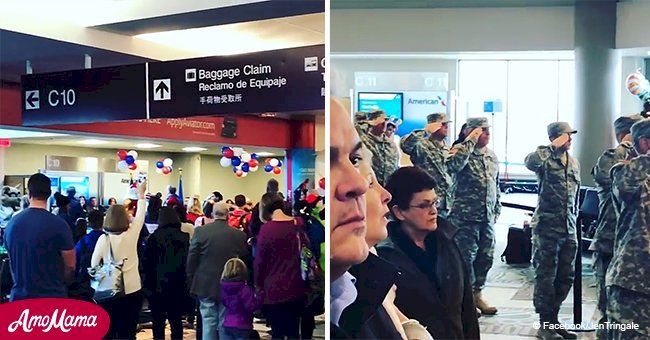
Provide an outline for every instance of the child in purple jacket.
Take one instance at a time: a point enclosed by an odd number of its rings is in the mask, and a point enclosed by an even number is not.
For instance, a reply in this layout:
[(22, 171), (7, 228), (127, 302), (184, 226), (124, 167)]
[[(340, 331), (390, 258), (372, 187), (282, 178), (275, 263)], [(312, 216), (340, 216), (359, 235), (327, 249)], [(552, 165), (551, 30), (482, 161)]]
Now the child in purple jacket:
[(221, 279), (221, 296), (222, 302), (226, 309), (225, 316), (223, 324), (225, 339), (232, 340), (259, 339), (259, 334), (253, 330), (253, 313), (262, 307), (263, 299), (263, 294), (259, 293), (256, 294), (253, 288), (247, 285), (248, 273), (246, 264), (241, 260), (237, 258), (232, 258), (227, 261), (224, 267)]

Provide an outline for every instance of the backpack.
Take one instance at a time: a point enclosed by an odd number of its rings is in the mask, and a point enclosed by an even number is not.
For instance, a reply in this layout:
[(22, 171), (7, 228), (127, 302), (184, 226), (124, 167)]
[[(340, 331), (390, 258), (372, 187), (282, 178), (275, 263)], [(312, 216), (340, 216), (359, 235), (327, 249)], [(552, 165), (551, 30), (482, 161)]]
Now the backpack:
[(78, 260), (79, 264), (78, 266), (79, 270), (76, 272), (74, 281), (68, 286), (68, 298), (77, 299), (91, 302), (95, 291), (91, 287), (91, 278), (87, 270), (91, 265), (91, 261), (93, 250), (87, 246), (87, 235), (84, 235), (80, 240), (81, 252)]
[(531, 229), (526, 227), (525, 228), (514, 226), (509, 227), (507, 245), (501, 256), (501, 261), (510, 264), (530, 264), (532, 256)]
[(228, 217), (228, 222), (227, 220), (228, 225), (236, 229), (242, 230), (243, 231), (248, 234), (248, 224), (250, 220), (249, 218), (250, 214), (245, 212), (241, 215), (237, 215), (231, 212)]

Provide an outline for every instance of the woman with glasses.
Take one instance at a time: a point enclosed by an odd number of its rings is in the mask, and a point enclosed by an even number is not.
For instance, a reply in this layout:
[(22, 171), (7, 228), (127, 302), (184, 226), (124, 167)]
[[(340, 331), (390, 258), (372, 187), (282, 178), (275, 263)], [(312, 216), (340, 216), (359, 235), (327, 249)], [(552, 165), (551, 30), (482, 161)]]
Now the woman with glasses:
[(392, 196), (389, 204), (394, 220), (388, 224), (388, 238), (376, 246), (380, 257), (397, 267), (401, 274), (398, 281), (394, 303), (404, 314), (419, 321), (435, 339), (479, 339), (478, 321), (468, 274), (458, 248), (453, 239), (455, 228), (437, 215), (438, 198), (434, 189), (435, 181), (424, 171), (415, 167), (401, 167), (389, 177), (386, 188)]

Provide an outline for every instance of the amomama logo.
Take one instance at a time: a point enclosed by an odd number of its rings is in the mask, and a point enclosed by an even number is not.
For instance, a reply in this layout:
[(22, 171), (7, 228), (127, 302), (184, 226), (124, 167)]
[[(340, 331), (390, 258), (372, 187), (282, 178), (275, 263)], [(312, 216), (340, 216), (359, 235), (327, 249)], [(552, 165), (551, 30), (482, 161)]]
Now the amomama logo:
[(102, 308), (94, 304), (79, 300), (50, 298), (21, 300), (0, 305), (0, 339), (101, 339), (107, 333), (110, 323), (109, 315)]

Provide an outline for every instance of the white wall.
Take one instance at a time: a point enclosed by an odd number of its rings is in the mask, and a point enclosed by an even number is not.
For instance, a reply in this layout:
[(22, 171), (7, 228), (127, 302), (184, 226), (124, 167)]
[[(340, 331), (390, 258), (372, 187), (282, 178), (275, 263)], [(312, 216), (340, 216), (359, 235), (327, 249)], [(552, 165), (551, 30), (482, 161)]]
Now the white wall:
[[(198, 194), (203, 198), (215, 190), (220, 191), (226, 198), (231, 198), (240, 193), (257, 201), (265, 191), (267, 180), (273, 177), (280, 182), (280, 189), (286, 193), (286, 184), (282, 175), (277, 176), (265, 173), (261, 168), (255, 173), (251, 173), (245, 178), (239, 179), (235, 177), (230, 167), (226, 168), (220, 167), (218, 156), (181, 153), (165, 153), (140, 151), (137, 159), (149, 160), (149, 191), (165, 193), (167, 185), (177, 186), (179, 181), (179, 169), (183, 168), (183, 187), (185, 196)], [(6, 175), (30, 175), (45, 167), (45, 156), (50, 155), (79, 157), (116, 158), (115, 150), (59, 146), (48, 146), (18, 143), (14, 142), (10, 148), (6, 149), (4, 164)], [(174, 160), (174, 172), (167, 176), (155, 173), (155, 160), (168, 157)], [(264, 165), (264, 159), (260, 159), (260, 164)], [(4, 159), (0, 159), (1, 165)]]
[(331, 39), (331, 49), (332, 53), (347, 52), (365, 53), (370, 52), (385, 53), (390, 52), (413, 53), (486, 51), (566, 50), (574, 50), (574, 8), (570, 6), (560, 7), (496, 8), (397, 9), (357, 10), (333, 10), (330, 15)]
[(617, 20), (616, 47), (621, 48), (650, 47), (650, 35), (648, 35), (648, 19), (650, 15), (650, 1), (644, 0), (627, 2), (619, 2), (617, 5)]

